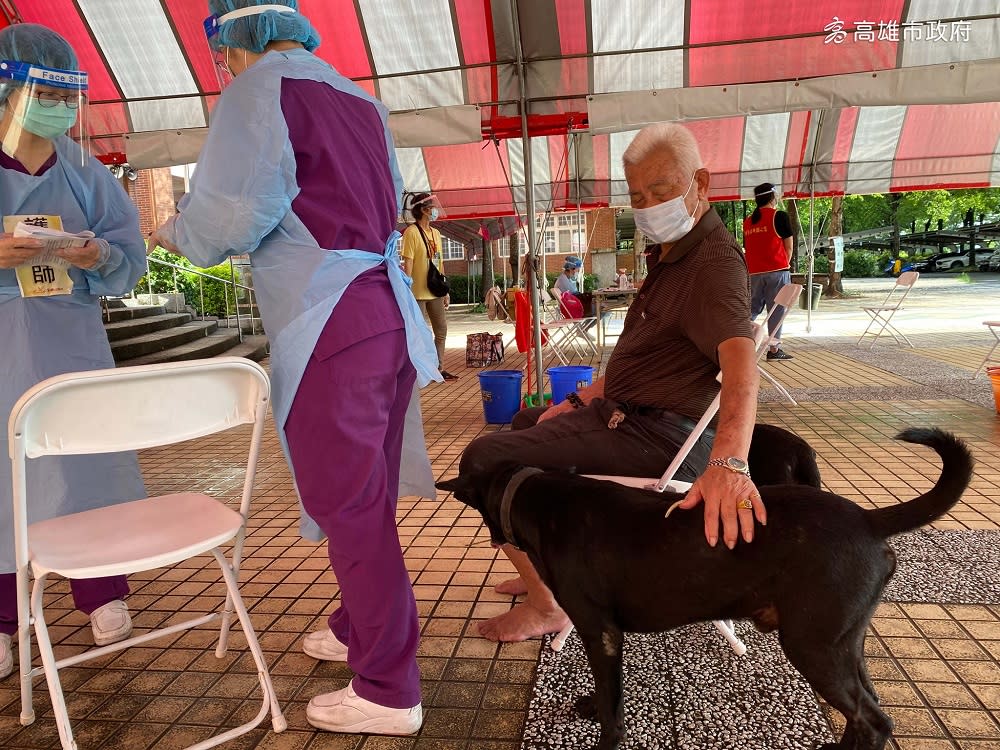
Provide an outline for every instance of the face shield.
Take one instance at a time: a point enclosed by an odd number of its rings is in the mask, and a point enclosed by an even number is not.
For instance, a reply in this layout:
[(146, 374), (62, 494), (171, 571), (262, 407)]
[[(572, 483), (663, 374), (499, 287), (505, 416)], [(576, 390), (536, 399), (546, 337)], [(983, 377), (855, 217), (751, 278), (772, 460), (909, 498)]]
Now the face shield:
[[(220, 30), (223, 24), (237, 19), (261, 14), (271, 10), (280, 13), (296, 13), (295, 9), (282, 5), (271, 4), (253, 6), (237, 9), (222, 15), (212, 15), (205, 19), (203, 23), (204, 29), (214, 57), (217, 80), (221, 92), (231, 83), (235, 75), (231, 67), (232, 63), (231, 56), (235, 54), (232, 47), (221, 45), (219, 38)], [(242, 50), (243, 69), (246, 69), (246, 49)]]
[(0, 84), (12, 87), (3, 105), (4, 109), (0, 121), (4, 130), (1, 144), (4, 151), (15, 158), (28, 150), (41, 139), (54, 142), (64, 135), (74, 142), (74, 156), (83, 166), (90, 157), (87, 97), (88, 79), (87, 72), (55, 69), (29, 63), (4, 60), (0, 62)]
[(436, 195), (424, 193), (408, 193), (404, 200), (402, 215), (404, 222), (413, 223), (425, 216), (429, 218), (431, 222), (446, 218), (447, 214)]

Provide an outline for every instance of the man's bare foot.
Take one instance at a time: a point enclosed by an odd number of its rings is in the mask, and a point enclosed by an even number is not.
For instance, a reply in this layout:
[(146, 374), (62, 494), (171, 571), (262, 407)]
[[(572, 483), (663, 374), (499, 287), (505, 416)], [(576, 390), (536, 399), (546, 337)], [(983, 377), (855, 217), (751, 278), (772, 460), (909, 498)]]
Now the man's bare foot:
[(569, 618), (563, 610), (557, 607), (551, 610), (542, 611), (527, 603), (519, 603), (508, 612), (485, 621), (479, 625), (479, 632), (485, 639), (497, 642), (518, 642), (560, 631), (569, 624)]
[(518, 596), (524, 595), (528, 592), (528, 588), (522, 577), (519, 576), (502, 582), (493, 587), (496, 593), (505, 595)]

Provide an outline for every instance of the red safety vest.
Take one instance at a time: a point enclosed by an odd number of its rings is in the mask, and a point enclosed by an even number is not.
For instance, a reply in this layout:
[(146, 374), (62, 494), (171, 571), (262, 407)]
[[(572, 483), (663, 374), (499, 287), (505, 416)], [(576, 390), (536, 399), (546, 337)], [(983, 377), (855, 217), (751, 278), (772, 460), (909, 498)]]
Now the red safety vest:
[(789, 269), (788, 253), (785, 248), (783, 239), (778, 235), (774, 225), (776, 210), (771, 207), (760, 208), (761, 217), (756, 224), (752, 223), (752, 217), (747, 217), (743, 222), (745, 255), (749, 274), (757, 274)]

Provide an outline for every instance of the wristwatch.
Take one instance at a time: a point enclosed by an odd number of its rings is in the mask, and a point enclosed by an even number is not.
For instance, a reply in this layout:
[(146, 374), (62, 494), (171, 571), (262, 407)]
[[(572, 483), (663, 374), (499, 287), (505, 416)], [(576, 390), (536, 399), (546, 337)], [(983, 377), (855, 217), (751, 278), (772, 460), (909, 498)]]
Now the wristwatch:
[(743, 474), (750, 478), (749, 468), (746, 461), (736, 457), (728, 457), (709, 460), (706, 466), (718, 466), (729, 470), (735, 473)]

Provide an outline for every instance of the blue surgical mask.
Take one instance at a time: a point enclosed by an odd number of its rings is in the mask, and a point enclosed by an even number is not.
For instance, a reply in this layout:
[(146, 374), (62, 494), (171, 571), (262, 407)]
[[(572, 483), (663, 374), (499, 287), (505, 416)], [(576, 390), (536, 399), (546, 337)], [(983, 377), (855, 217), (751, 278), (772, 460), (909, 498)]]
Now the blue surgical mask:
[(430, 212), (430, 219), (431, 221), (435, 221), (438, 219), (439, 215), (439, 210), (436, 208), (432, 208)]
[(695, 179), (694, 174), (689, 185), (682, 195), (649, 208), (637, 208), (633, 210), (636, 227), (650, 240), (654, 243), (673, 243), (679, 240), (692, 230), (695, 222), (694, 217), (689, 214), (684, 200), (694, 183)]
[(14, 112), (14, 120), (25, 130), (43, 138), (54, 139), (65, 134), (77, 121), (77, 110), (69, 108), (64, 102), (59, 102), (51, 107), (44, 107), (33, 97), (28, 97), (23, 115), (19, 113), (17, 108)]

